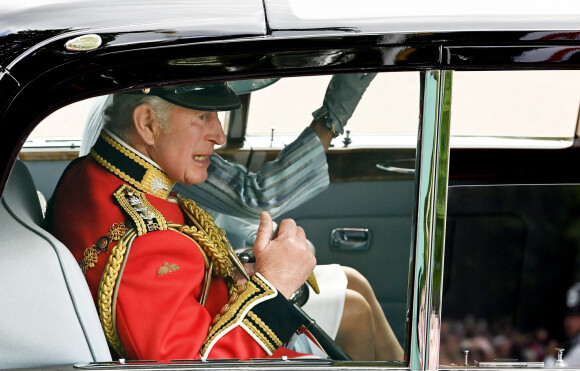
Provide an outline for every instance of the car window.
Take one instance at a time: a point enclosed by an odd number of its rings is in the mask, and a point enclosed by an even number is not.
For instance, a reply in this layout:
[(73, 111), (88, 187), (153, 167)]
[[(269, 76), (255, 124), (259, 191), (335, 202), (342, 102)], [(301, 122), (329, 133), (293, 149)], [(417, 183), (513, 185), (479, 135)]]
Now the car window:
[[(454, 75), (452, 103), (452, 147), (508, 148), (561, 147), (569, 146), (575, 134), (580, 98), (580, 72), (567, 70), (543, 71), (456, 71)], [(419, 108), (416, 104), (419, 86), (417, 72), (397, 72), (386, 74), (380, 74), (369, 87), (363, 100), (357, 108), (349, 122), (348, 129), (352, 138), (360, 138), (354, 144), (366, 144), (377, 145), (376, 135), (407, 136), (415, 137), (417, 130), (417, 117)], [(303, 77), (285, 78), (268, 87), (252, 93), (246, 132), (249, 141), (252, 137), (288, 135), (298, 135), (302, 129), (295, 122), (307, 122), (312, 119), (311, 113), (324, 96), (330, 76), (313, 76), (308, 78)], [(75, 124), (83, 118), (94, 99), (87, 99), (60, 110), (45, 119), (31, 134), (27, 146), (62, 146), (61, 140), (78, 140), (82, 135), (82, 127)], [(225, 121), (225, 112), (219, 116)]]
[[(364, 99), (359, 104), (349, 121), (348, 128), (353, 136), (358, 135), (408, 135), (417, 136), (418, 118), (419, 73), (414, 72), (380, 73), (365, 92)], [(252, 94), (252, 102), (249, 114), (248, 134), (270, 134), (271, 129), (280, 134), (297, 134), (301, 130), (293, 123), (300, 122), (309, 122), (312, 118), (311, 112), (317, 109), (324, 97), (330, 76), (307, 77), (285, 78), (266, 89), (257, 91)]]
[[(543, 71), (458, 71), (454, 73), (451, 122), (452, 146), (500, 147), (527, 146), (568, 146), (574, 138), (580, 99), (580, 71), (561, 70)], [(531, 139), (537, 139), (536, 143), (532, 143)], [(489, 138), (496, 138), (491, 142)]]
[[(317, 261), (321, 264), (339, 264), (355, 268), (369, 280), (392, 328), (400, 343), (405, 339), (406, 308), (408, 277), (408, 264), (412, 242), (412, 213), (414, 202), (414, 174), (419, 114), (420, 72), (378, 73), (365, 92), (345, 130), (350, 132), (348, 142), (345, 134), (335, 138), (327, 154), (330, 182), (328, 189), (306, 203), (283, 215), (296, 219), (316, 247)], [(330, 76), (298, 77), (282, 79), (269, 87), (252, 93), (247, 131), (246, 144), (253, 149), (249, 167), (257, 170), (256, 160), (260, 163), (271, 157), (269, 148), (279, 148), (289, 144), (293, 133), (300, 134), (313, 120), (312, 113), (322, 105)], [(354, 235), (342, 238), (354, 241), (350, 247), (337, 240), (342, 233)], [(271, 126), (275, 133), (271, 137)], [(385, 271), (389, 278), (385, 280)]]
[[(420, 101), (420, 72), (379, 73), (361, 99), (345, 129), (345, 133), (335, 138), (325, 155), (319, 139), (314, 140), (316, 151), (303, 153), (293, 150), (301, 156), (321, 156), (323, 166), (315, 172), (323, 188), (312, 197), (302, 201), (299, 196), (289, 199), (294, 203), (278, 213), (271, 211), (278, 223), (285, 218), (293, 218), (306, 232), (307, 237), (315, 251), (318, 265), (344, 269), (360, 278), (370, 289), (370, 296), (363, 298), (374, 310), (367, 314), (380, 328), (366, 328), (361, 334), (376, 333), (376, 352), (381, 360), (402, 362), (407, 327), (410, 257), (413, 244), (413, 212), (415, 201), (415, 163)], [(297, 136), (317, 138), (313, 130), (307, 129), (313, 120), (312, 112), (322, 105), (332, 75), (283, 78), (266, 87), (250, 92), (245, 143), (240, 147), (227, 145), (217, 151), (222, 158), (256, 173), (276, 158), (281, 150), (290, 148)], [(67, 106), (47, 117), (30, 137), (20, 156), (31, 171), (42, 198), (49, 200), (60, 176), (66, 166), (77, 157), (81, 138), (91, 110), (103, 97), (96, 97)], [(245, 233), (234, 229), (239, 225), (224, 217), (217, 206), (216, 222), (222, 223), (234, 248), (240, 251), (252, 245)], [(315, 318), (346, 349), (357, 341), (356, 336), (345, 339), (335, 319), (331, 325), (324, 316)], [(292, 156), (286, 177), (296, 176), (295, 185), (284, 192), (305, 191), (300, 186), (305, 180), (299, 176), (306, 162)], [(230, 128), (232, 112), (219, 115), (226, 131)], [(301, 350), (322, 355), (312, 343), (306, 343)], [(344, 313), (352, 316), (352, 307), (344, 306)], [(324, 307), (325, 299), (310, 298)], [(321, 280), (321, 285), (334, 280), (331, 276)], [(62, 130), (56, 133), (54, 126)], [(352, 287), (356, 295), (362, 295)]]
[[(577, 240), (574, 202), (577, 194), (575, 187), (545, 186), (452, 186), (449, 191), (440, 363), (444, 365), (464, 363), (464, 350), (469, 350), (471, 362), (507, 359), (545, 360), (554, 355), (555, 345), (562, 346), (565, 337), (562, 329), (563, 301), (566, 287), (572, 284), (575, 265), (564, 271), (552, 271), (540, 263), (546, 259), (562, 259), (572, 263)], [(303, 226), (316, 249), (319, 263), (352, 266), (368, 279), (399, 343), (404, 344), (407, 305), (408, 263), (411, 245), (415, 155), (419, 118), (420, 73), (416, 72), (379, 73), (370, 85), (345, 128), (349, 134), (336, 137), (326, 155), (330, 180), (328, 189), (306, 203), (286, 211), (278, 218), (293, 217)], [(563, 71), (454, 71), (451, 113), (451, 145), (456, 147), (559, 148), (570, 146), (574, 136), (580, 99), (579, 72)], [(312, 120), (312, 112), (321, 106), (331, 75), (283, 78), (264, 88), (251, 92), (244, 146), (237, 148), (225, 147), (219, 152), (226, 160), (238, 163), (252, 171), (257, 171), (297, 137)], [(49, 199), (63, 169), (76, 157), (88, 113), (96, 97), (67, 106), (47, 117), (32, 134), (20, 155), (31, 170), (41, 194)], [(538, 226), (555, 232), (561, 227), (568, 232), (551, 240), (547, 232), (542, 239), (559, 248), (549, 254), (530, 244), (530, 234)], [(336, 248), (336, 233), (355, 230), (350, 238), (371, 241), (360, 250)], [(553, 199), (554, 208), (566, 211), (553, 217), (529, 207), (528, 199), (539, 200)], [(556, 296), (561, 304), (549, 307), (535, 297)], [(538, 284), (530, 275), (541, 269), (541, 276), (549, 280)], [(220, 119), (228, 130), (228, 114), (220, 112)], [(240, 248), (245, 242), (233, 236), (231, 241)], [(486, 267), (493, 267), (495, 273), (490, 275)], [(384, 270), (391, 272), (385, 283)], [(527, 306), (533, 306), (533, 311), (526, 311)], [(471, 238), (478, 235), (476, 244)]]
[(578, 218), (580, 188), (576, 185), (509, 185), (490, 187), (477, 187), (459, 186), (450, 188), (449, 195), (445, 278), (442, 323), (440, 364), (464, 364), (463, 350), (469, 350), (470, 363), (506, 359), (516, 359), (529, 362), (544, 362), (551, 367), (558, 347), (566, 347), (566, 336), (564, 330), (565, 299), (566, 291), (578, 278), (578, 266), (576, 260), (579, 245)]
[[(487, 184), (476, 163), (472, 163), (476, 175), (469, 185), (456, 183), (449, 187), (447, 213), (440, 358), (440, 365), (465, 365), (466, 358), (471, 366), (480, 362), (511, 361), (534, 362), (551, 367), (557, 354), (557, 348), (569, 347), (564, 320), (566, 312), (566, 290), (578, 280), (578, 249), (580, 245), (580, 230), (578, 226), (580, 186), (573, 184), (531, 184), (512, 182)], [(548, 155), (572, 144), (575, 134), (580, 96), (578, 71), (541, 71), (491, 72), (454, 72), (452, 112), (452, 140), (466, 136), (480, 137), (487, 136), (508, 137), (515, 140), (506, 147), (518, 147), (518, 141), (526, 138), (531, 149), (538, 141), (543, 150), (544, 162), (535, 162), (530, 165), (542, 175), (551, 166)], [(500, 161), (513, 161), (514, 153), (505, 151), (493, 159), (488, 150), (486, 157), (491, 169), (502, 167)], [(523, 163), (515, 163), (510, 172), (519, 172)], [(553, 149), (544, 144), (546, 140), (553, 143)], [(479, 95), (473, 86), (483, 89)], [(452, 156), (460, 156), (466, 152), (457, 152)]]

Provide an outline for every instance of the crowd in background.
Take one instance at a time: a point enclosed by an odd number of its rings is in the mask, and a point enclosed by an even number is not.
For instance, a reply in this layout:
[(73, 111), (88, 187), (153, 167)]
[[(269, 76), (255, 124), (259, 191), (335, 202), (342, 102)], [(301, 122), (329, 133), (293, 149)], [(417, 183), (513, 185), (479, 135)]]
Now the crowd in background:
[(492, 323), (472, 317), (467, 317), (462, 320), (446, 320), (441, 323), (439, 365), (465, 365), (465, 355), (463, 350), (469, 350), (468, 357), (470, 366), (475, 365), (474, 361), (481, 362), (487, 362), (497, 360), (516, 360), (526, 362), (545, 362), (546, 366), (550, 366), (555, 358), (559, 344), (557, 340), (551, 338), (547, 330), (540, 328), (533, 331), (525, 332), (517, 330), (507, 321), (499, 321)]

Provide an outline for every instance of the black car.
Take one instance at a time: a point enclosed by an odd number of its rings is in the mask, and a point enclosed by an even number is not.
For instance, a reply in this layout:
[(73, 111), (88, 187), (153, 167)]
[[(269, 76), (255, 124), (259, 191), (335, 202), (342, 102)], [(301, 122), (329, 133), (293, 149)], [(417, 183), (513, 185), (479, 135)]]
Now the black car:
[[(240, 368), (341, 369), (395, 368), (400, 369), (552, 367), (558, 348), (568, 347), (564, 324), (567, 289), (580, 279), (580, 173), (574, 166), (580, 158), (578, 136), (580, 97), (580, 6), (563, 0), (520, 6), (494, 1), (472, 8), (460, 2), (409, 4), (364, 0), (357, 2), (309, 2), (294, 0), (232, 1), (198, 1), (28, 0), (0, 5), (0, 149), (2, 205), (0, 211), (0, 368), (75, 369), (236, 369)], [(163, 86), (203, 83), (269, 81), (266, 86), (239, 94), (243, 107), (221, 117), (228, 139), (217, 153), (254, 171), (272, 159), (312, 121), (312, 112), (319, 107), (332, 74), (377, 73), (343, 134), (334, 140), (326, 156), (331, 185), (317, 197), (284, 213), (303, 227), (315, 248), (318, 263), (353, 266), (367, 277), (404, 352), (404, 358), (380, 361), (353, 361), (325, 358), (298, 360), (118, 360), (111, 354), (80, 268), (66, 247), (43, 229), (43, 200), (49, 200), (65, 167), (78, 156), (87, 115), (94, 101), (109, 94)]]

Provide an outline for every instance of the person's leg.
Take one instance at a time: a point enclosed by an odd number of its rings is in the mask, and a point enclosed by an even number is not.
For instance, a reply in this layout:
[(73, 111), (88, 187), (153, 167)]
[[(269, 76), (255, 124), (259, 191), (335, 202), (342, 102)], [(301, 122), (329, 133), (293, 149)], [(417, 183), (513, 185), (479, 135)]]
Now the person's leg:
[(375, 329), (372, 311), (366, 299), (360, 293), (347, 289), (345, 295), (345, 302), (341, 321), (335, 341), (353, 360), (375, 360), (374, 352), (375, 346)]
[[(350, 290), (357, 292), (364, 298), (371, 311), (375, 329), (374, 344), (374, 355), (376, 360), (403, 360), (404, 355), (403, 350), (390, 326), (369, 282), (360, 272), (350, 267), (342, 266), (348, 281), (347, 288), (347, 292)], [(347, 303), (345, 300), (345, 313), (347, 310)], [(359, 320), (355, 318), (355, 323)], [(340, 334), (341, 328), (338, 329)]]

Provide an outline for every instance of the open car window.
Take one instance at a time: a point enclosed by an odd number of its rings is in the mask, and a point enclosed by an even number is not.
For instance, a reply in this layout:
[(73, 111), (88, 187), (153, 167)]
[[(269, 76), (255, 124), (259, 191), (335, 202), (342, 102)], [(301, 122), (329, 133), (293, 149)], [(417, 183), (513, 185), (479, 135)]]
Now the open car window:
[[(575, 231), (577, 188), (572, 185), (486, 185), (460, 179), (449, 188), (440, 360), (441, 365), (459, 365), (464, 361), (463, 349), (470, 349), (470, 359), (485, 362), (500, 359), (550, 363), (556, 347), (564, 344), (565, 335), (562, 323), (565, 289), (575, 281), (577, 235)], [(345, 134), (334, 139), (326, 157), (330, 182), (327, 189), (306, 202), (286, 210), (277, 218), (292, 217), (303, 227), (315, 248), (319, 264), (340, 264), (354, 267), (368, 279), (399, 343), (404, 345), (409, 281), (409, 259), (411, 255), (417, 134), (419, 121), (420, 76), (418, 72), (379, 73), (368, 89), (345, 129)], [(451, 147), (458, 148), (532, 149), (537, 148), (554, 149), (570, 147), (575, 134), (580, 94), (577, 70), (555, 71), (454, 71), (451, 113)], [(223, 158), (256, 172), (296, 138), (312, 121), (312, 112), (321, 105), (331, 75), (283, 78), (249, 94), (247, 118), (242, 121), (244, 135), (242, 143), (229, 143), (217, 150)], [(41, 193), (49, 198), (64, 167), (76, 157), (88, 113), (96, 97), (61, 109), (50, 116), (31, 135), (20, 156), (31, 170)], [(240, 130), (234, 114), (219, 113), (225, 130)], [(561, 259), (570, 266), (562, 271), (542, 262)], [(246, 245), (244, 238), (231, 233), (232, 242), (238, 249)], [(548, 295), (558, 299), (558, 305), (550, 305), (542, 299)], [(385, 281), (384, 271), (389, 271), (389, 279)], [(548, 203), (553, 214), (544, 209)]]
[[(322, 189), (310, 198), (291, 197), (281, 213), (274, 214), (278, 223), (284, 218), (293, 218), (305, 231), (315, 251), (318, 264), (322, 266), (341, 265), (358, 271), (370, 284), (377, 307), (373, 308), (387, 327), (371, 330), (384, 337), (376, 340), (378, 348), (388, 348), (380, 360), (403, 362), (403, 350), (406, 340), (410, 260), (413, 243), (413, 213), (415, 202), (415, 169), (420, 100), (420, 72), (388, 73), (378, 74), (362, 98), (344, 134), (334, 139), (327, 153), (319, 148), (325, 167), (312, 171), (321, 179)], [(323, 103), (326, 87), (332, 76), (317, 76), (282, 78), (267, 87), (241, 94), (250, 114), (241, 123), (246, 134), (242, 144), (228, 143), (216, 149), (221, 158), (256, 173), (258, 182), (264, 165), (272, 167), (273, 160), (299, 136), (313, 131), (307, 128), (313, 120), (312, 113)], [(32, 134), (20, 154), (20, 158), (29, 168), (42, 196), (49, 201), (64, 167), (76, 158), (89, 117), (95, 114), (93, 106), (104, 100), (102, 96), (66, 106), (45, 119)], [(252, 244), (251, 237), (234, 222), (226, 221), (224, 225), (234, 249), (244, 249)], [(287, 172), (289, 178), (295, 177), (296, 191), (292, 186), (284, 192), (298, 192), (304, 179), (299, 158), (292, 158), (290, 168), (300, 169)], [(225, 130), (236, 130), (240, 122), (235, 112), (223, 112), (218, 114)], [(344, 347), (337, 325), (324, 316), (314, 318)], [(322, 356), (326, 355), (309, 342), (299, 350)], [(322, 309), (337, 305), (318, 298), (315, 303)], [(333, 278), (321, 279), (322, 290)], [(309, 152), (294, 151), (302, 156), (312, 156)], [(339, 294), (339, 307), (344, 300), (344, 294)]]
[[(346, 129), (350, 130), (352, 136), (359, 135), (406, 135), (417, 137), (418, 119), (419, 74), (415, 72), (397, 72), (395, 73), (381, 73), (375, 78), (365, 92), (364, 99), (360, 102), (352, 116)], [(275, 133), (286, 134), (298, 134), (300, 131), (295, 122), (308, 122), (313, 119), (311, 114), (321, 105), (331, 76), (286, 78), (277, 82), (267, 89), (263, 89), (253, 93), (249, 114), (247, 135), (269, 134), (273, 128)]]
[[(578, 111), (576, 104), (580, 99), (580, 72), (572, 70), (545, 71), (455, 71), (453, 81), (451, 146), (459, 148), (465, 147), (486, 148), (540, 147), (549, 148), (569, 146), (575, 134)], [(363, 99), (347, 125), (351, 138), (360, 138), (351, 145), (362, 145), (379, 146), (382, 139), (391, 136), (413, 142), (417, 132), (419, 106), (416, 101), (419, 91), (418, 74), (410, 72), (381, 73), (369, 87)], [(252, 92), (248, 115), (245, 141), (261, 145), (272, 136), (291, 138), (301, 133), (301, 126), (295, 123), (309, 122), (312, 118), (311, 112), (318, 108), (331, 76), (313, 76), (280, 79), (267, 88)], [(57, 111), (43, 121), (31, 135), (25, 146), (40, 148), (75, 146), (82, 136), (82, 127), (74, 123), (82, 120), (96, 97), (73, 104), (70, 108)], [(220, 113), (222, 122), (227, 122), (226, 113)], [(279, 148), (282, 142), (273, 145)]]

